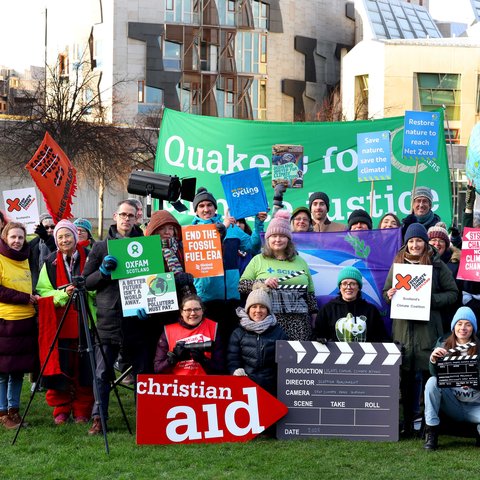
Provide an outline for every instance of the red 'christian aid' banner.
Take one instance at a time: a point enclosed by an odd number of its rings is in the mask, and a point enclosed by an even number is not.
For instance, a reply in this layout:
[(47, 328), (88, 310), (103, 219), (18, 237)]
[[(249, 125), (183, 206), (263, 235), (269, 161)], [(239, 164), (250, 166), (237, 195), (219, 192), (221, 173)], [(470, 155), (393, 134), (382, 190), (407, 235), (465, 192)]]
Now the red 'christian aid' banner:
[(223, 376), (193, 376), (157, 375), (139, 375), (137, 381), (137, 423), (136, 440), (137, 444), (201, 443), (240, 442), (251, 440), (286, 414), (288, 410), (286, 406), (247, 377)]

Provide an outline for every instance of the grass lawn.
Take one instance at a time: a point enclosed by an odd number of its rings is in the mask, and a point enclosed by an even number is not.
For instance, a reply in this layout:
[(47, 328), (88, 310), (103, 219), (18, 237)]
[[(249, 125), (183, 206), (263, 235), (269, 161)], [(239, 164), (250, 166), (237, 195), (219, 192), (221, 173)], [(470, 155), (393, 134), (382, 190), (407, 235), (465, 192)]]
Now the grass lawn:
[[(402, 479), (467, 478), (476, 479), (480, 465), (480, 449), (475, 449), (473, 438), (440, 437), (441, 450), (434, 452), (423, 451), (421, 440), (401, 441), (397, 443), (378, 443), (332, 440), (280, 441), (262, 438), (247, 443), (141, 446), (135, 445), (135, 435), (129, 435), (121, 416), (117, 402), (112, 395), (110, 409), (109, 456), (105, 451), (103, 437), (88, 437), (86, 426), (72, 424), (57, 426), (53, 424), (51, 409), (46, 405), (43, 392), (38, 392), (27, 416), (28, 427), (22, 429), (15, 445), (10, 445), (16, 431), (0, 430), (0, 480), (23, 479), (61, 480), (66, 479), (168, 479), (172, 480), (235, 479), (370, 479)], [(135, 423), (133, 394), (123, 388), (119, 389), (133, 429)], [(25, 378), (23, 408), (28, 404), (30, 382)]]

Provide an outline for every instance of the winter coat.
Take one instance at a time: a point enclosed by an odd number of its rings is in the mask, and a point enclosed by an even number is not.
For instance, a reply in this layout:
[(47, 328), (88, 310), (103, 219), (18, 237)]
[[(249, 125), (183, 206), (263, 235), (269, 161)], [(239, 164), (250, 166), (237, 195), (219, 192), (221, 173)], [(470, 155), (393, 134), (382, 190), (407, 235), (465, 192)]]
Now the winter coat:
[[(2, 269), (0, 278), (12, 279), (22, 271), (21, 275), (25, 277), (25, 281), (21, 282), (22, 290), (18, 290), (0, 284), (0, 301), (7, 305), (11, 305), (13, 310), (16, 306), (21, 306), (21, 313), (30, 311), (24, 308), (30, 304), (31, 310), (29, 318), (10, 320), (0, 317), (0, 373), (22, 373), (31, 372), (35, 369), (37, 361), (37, 330), (35, 312), (29, 301), (32, 290), (31, 276), (28, 263), (29, 248), (27, 243), (19, 253), (11, 249), (1, 240), (0, 250), (2, 256), (15, 261), (9, 262), (2, 262)], [(27, 285), (29, 285), (30, 293), (25, 292)]]
[[(135, 326), (140, 321), (126, 316), (124, 320), (118, 283), (118, 280), (114, 280), (109, 276), (104, 276), (99, 270), (104, 258), (108, 253), (107, 240), (112, 240), (120, 238), (117, 232), (116, 225), (111, 225), (106, 239), (95, 243), (87, 259), (83, 273), (86, 279), (86, 288), (89, 290), (96, 290), (97, 318), (97, 331), (102, 342), (109, 344), (116, 344), (121, 345), (124, 337), (132, 333), (131, 341), (136, 341), (137, 332)], [(135, 237), (144, 236), (142, 231), (139, 227), (134, 226), (128, 237)], [(135, 325), (131, 325), (134, 321)]]
[(243, 368), (248, 376), (256, 383), (269, 392), (274, 395), (276, 394), (276, 384), (277, 368), (275, 360), (275, 349), (277, 340), (288, 340), (287, 336), (283, 329), (276, 323), (260, 334), (246, 330), (242, 327), (236, 328), (231, 335), (227, 352), (227, 364), (229, 373), (232, 374), (237, 368)]
[[(325, 338), (330, 341), (354, 341), (381, 342), (390, 341), (383, 321), (377, 308), (372, 304), (363, 299), (359, 293), (358, 298), (351, 302), (346, 302), (340, 295), (330, 301), (321, 308), (317, 316), (315, 323), (315, 338)], [(349, 326), (345, 320), (348, 314), (351, 314), (353, 323)]]
[[(404, 355), (402, 361), (402, 370), (419, 370), (427, 372), (429, 368), (429, 358), (436, 341), (443, 333), (442, 321), (440, 310), (454, 303), (457, 299), (458, 291), (455, 281), (449, 269), (435, 252), (433, 250), (432, 263), (433, 269), (430, 317), (428, 321), (393, 319), (392, 332), (393, 341), (401, 344)], [(387, 292), (392, 286), (393, 264), (389, 272), (384, 286), (383, 293), (385, 300), (390, 303)], [(401, 251), (407, 247), (403, 246)]]

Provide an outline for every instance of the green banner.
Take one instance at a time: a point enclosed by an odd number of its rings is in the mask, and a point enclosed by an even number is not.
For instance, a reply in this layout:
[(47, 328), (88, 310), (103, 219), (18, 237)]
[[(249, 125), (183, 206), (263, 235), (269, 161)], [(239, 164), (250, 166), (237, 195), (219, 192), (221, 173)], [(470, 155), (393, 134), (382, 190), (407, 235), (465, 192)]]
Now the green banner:
[(128, 238), (108, 240), (107, 245), (109, 254), (115, 256), (118, 262), (117, 268), (112, 273), (112, 279), (121, 279), (130, 278), (152, 274), (164, 273), (164, 265), (162, 253), (161, 240), (159, 235), (152, 235), (154, 236)]
[[(376, 227), (379, 218), (388, 212), (394, 212), (401, 218), (410, 213), (411, 193), (414, 181), (415, 161), (402, 158), (404, 117), (395, 117), (370, 121), (311, 123), (262, 122), (191, 115), (166, 109), (162, 122), (156, 156), (155, 171), (165, 174), (197, 178), (197, 187), (204, 186), (217, 197), (219, 214), (225, 214), (226, 204), (220, 180), (220, 175), (255, 167), (260, 169), (270, 205), (273, 197), (271, 182), (271, 171), (272, 144), (295, 144), (304, 146), (304, 189), (289, 189), (284, 196), (284, 203), (289, 210), (308, 204), (309, 193), (321, 190), (330, 196), (329, 219), (346, 224), (350, 212), (358, 208), (371, 212)], [(371, 186), (369, 182), (359, 183), (357, 175), (357, 134), (385, 130), (391, 131), (391, 181), (375, 181), (373, 203), (371, 207)], [(437, 166), (435, 170), (421, 161), (419, 165), (416, 186), (429, 186), (433, 192), (433, 210), (450, 226), (452, 215), (452, 199), (444, 132), (440, 127)], [(193, 212), (190, 204), (190, 211), (183, 215), (176, 215), (181, 224), (189, 223)], [(172, 211), (171, 207), (165, 203), (165, 208)], [(439, 124), (444, 125), (442, 115)]]

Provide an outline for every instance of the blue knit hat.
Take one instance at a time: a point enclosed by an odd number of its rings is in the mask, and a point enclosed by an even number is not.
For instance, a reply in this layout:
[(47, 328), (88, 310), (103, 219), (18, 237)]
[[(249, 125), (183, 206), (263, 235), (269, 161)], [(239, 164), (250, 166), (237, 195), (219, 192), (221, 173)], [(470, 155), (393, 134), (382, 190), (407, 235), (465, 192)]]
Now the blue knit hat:
[(356, 281), (361, 289), (363, 284), (362, 276), (361, 272), (355, 267), (351, 266), (347, 267), (345, 267), (339, 272), (337, 280), (337, 284), (339, 285), (343, 280), (348, 279), (352, 279)]
[(405, 234), (404, 241), (405, 245), (411, 238), (419, 238), (423, 240), (428, 244), (429, 240), (428, 236), (427, 231), (424, 226), (420, 223), (413, 223), (409, 225)]
[(475, 334), (477, 331), (477, 320), (475, 315), (471, 307), (463, 306), (458, 309), (453, 318), (451, 324), (451, 330), (453, 331), (455, 326), (458, 321), (463, 320), (469, 321), (472, 325)]
[(78, 218), (72, 223), (78, 227), (82, 228), (87, 231), (91, 236), (92, 230), (92, 226), (90, 221), (84, 218)]

